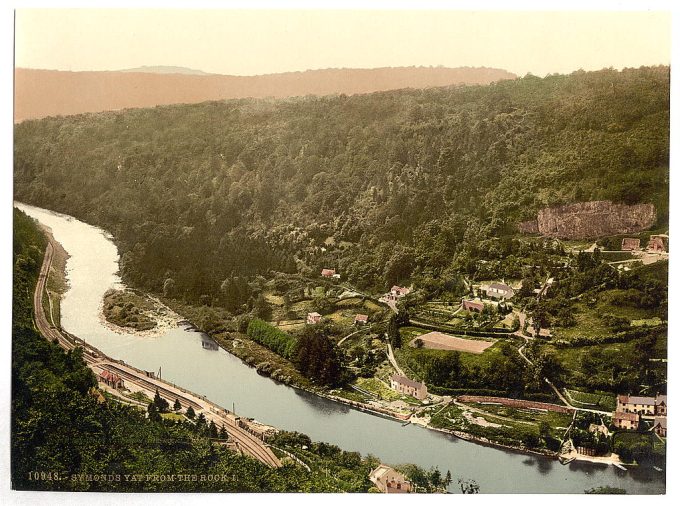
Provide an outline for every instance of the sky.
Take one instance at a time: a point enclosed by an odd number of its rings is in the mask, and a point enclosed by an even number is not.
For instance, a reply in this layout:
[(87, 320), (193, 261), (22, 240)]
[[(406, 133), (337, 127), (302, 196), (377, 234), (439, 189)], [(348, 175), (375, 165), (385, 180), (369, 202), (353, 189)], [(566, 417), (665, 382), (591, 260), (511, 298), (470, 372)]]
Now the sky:
[(502, 68), (519, 75), (530, 73), (541, 76), (551, 73), (568, 73), (578, 69), (597, 70), (606, 67), (621, 68), (670, 63), (671, 35), (670, 14), (662, 12), (582, 11), (542, 12), (374, 10), (237, 10), (17, 9), (15, 23), (15, 62), (17, 67), (69, 70), (115, 70), (146, 65), (172, 65), (231, 75), (251, 75), (324, 68), (367, 68), (393, 66), (482, 66)]

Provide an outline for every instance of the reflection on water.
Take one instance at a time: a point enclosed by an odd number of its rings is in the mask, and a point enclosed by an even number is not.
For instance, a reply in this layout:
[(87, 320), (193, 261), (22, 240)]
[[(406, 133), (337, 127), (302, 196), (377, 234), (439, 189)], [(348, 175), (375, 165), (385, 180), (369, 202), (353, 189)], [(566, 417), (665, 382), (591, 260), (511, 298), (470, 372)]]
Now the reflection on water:
[(312, 408), (316, 412), (322, 415), (331, 416), (337, 414), (346, 414), (353, 410), (346, 405), (339, 403), (333, 402), (329, 400), (299, 389), (292, 389), (297, 397), (303, 401), (308, 406)]
[[(66, 330), (84, 339), (107, 354), (147, 371), (162, 371), (163, 378), (201, 394), (227, 408), (235, 407), (237, 413), (283, 429), (303, 432), (315, 440), (335, 444), (346, 450), (376, 455), (383, 461), (392, 464), (411, 462), (428, 469), (437, 466), (443, 474), (449, 469), (454, 477), (475, 479), (484, 493), (580, 493), (593, 487), (606, 486), (624, 488), (630, 493), (662, 493), (665, 489), (664, 478), (654, 471), (619, 471), (611, 467), (599, 467), (575, 462), (565, 467), (550, 459), (474, 444), (445, 434), (371, 415), (264, 378), (226, 351), (204, 344), (213, 340), (201, 333), (184, 328), (171, 329), (154, 338), (144, 338), (129, 334), (118, 334), (103, 326), (99, 318), (103, 295), (107, 289), (120, 284), (118, 275), (118, 251), (103, 231), (74, 219), (29, 206), (17, 206), (50, 227), (55, 237), (70, 255), (67, 265), (67, 273), (70, 287), (62, 303), (62, 324)], [(453, 484), (451, 492), (461, 492)]]
[[(556, 461), (547, 459), (537, 459), (536, 464), (537, 462), (537, 469), (540, 474), (544, 475), (551, 471)], [(556, 465), (560, 465), (559, 463)]]

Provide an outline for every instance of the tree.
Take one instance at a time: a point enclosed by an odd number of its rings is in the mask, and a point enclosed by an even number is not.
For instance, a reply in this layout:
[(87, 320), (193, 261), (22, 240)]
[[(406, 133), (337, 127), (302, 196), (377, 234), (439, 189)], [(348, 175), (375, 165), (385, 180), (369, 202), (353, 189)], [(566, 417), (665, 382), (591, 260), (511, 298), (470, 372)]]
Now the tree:
[(262, 293), (260, 293), (255, 300), (253, 307), (253, 313), (256, 317), (266, 321), (270, 320), (272, 315), (272, 310), (270, 305)]
[(160, 395), (158, 389), (156, 389), (155, 396), (154, 395), (153, 403), (158, 412), (163, 413), (163, 412), (167, 412), (169, 408), (169, 404), (167, 400), (163, 399)]
[(182, 408), (181, 404), (178, 398), (176, 398), (176, 399), (173, 406), (174, 411), (180, 411)]
[(192, 406), (189, 406), (186, 411), (186, 416), (191, 420), (193, 420), (194, 419), (196, 415), (194, 410)]
[(391, 344), (393, 348), (400, 348), (402, 345), (401, 335), (400, 334), (396, 315), (392, 315), (388, 321), (387, 332), (388, 339)]
[(438, 468), (436, 468), (430, 472), (429, 480), (432, 485), (435, 489), (440, 487), (442, 484), (442, 479), (441, 474)]
[(342, 371), (341, 362), (334, 345), (331, 341), (324, 337), (311, 334), (313, 335), (303, 335), (298, 341), (296, 363), (299, 370), (306, 376), (324, 385), (332, 386), (338, 384), (340, 380)]
[(148, 405), (147, 410), (149, 420), (154, 421), (159, 421), (163, 418), (160, 415), (154, 402), (150, 402)]
[(219, 438), (222, 439), (227, 439), (228, 437), (228, 433), (224, 425), (221, 425), (219, 432)]
[(464, 494), (478, 494), (480, 490), (479, 486), (475, 480), (467, 480), (459, 479), (458, 482), (460, 486), (461, 492)]
[(218, 430), (216, 425), (213, 420), (211, 420), (208, 427), (209, 434), (211, 438), (217, 438), (218, 436)]

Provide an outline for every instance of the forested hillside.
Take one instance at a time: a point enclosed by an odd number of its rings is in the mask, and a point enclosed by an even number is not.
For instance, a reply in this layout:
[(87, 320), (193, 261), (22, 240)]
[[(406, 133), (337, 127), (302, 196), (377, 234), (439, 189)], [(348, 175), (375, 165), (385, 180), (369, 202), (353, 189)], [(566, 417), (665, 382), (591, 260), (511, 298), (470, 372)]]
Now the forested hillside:
[(394, 283), (446, 280), (462, 270), (473, 277), (481, 259), (499, 258), (511, 247), (517, 221), (534, 218), (538, 209), (550, 205), (604, 199), (627, 203), (650, 202), (656, 205), (659, 225), (668, 222), (669, 67), (657, 67), (524, 78), (491, 85), (383, 92), (369, 95), (275, 100), (236, 100), (25, 121), (15, 127), (15, 199), (64, 212), (111, 231), (122, 250), (122, 275), (138, 286), (191, 301), (224, 306), (232, 310), (249, 295), (248, 280), (275, 271), (318, 275), (320, 267), (331, 267), (359, 288), (379, 290)]

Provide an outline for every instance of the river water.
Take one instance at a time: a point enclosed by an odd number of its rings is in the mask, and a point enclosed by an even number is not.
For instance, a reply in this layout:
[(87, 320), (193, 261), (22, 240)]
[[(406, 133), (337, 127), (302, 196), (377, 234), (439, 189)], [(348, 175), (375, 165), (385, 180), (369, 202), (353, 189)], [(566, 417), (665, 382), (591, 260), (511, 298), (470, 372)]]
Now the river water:
[(665, 475), (653, 470), (620, 470), (610, 466), (573, 462), (565, 467), (553, 459), (526, 455), (472, 443), (413, 425), (403, 426), (398, 422), (367, 414), (275, 382), (260, 375), (226, 351), (205, 349), (201, 343), (207, 336), (182, 328), (170, 329), (157, 338), (115, 333), (103, 325), (100, 319), (100, 308), (105, 290), (123, 286), (118, 275), (118, 250), (106, 232), (68, 216), (15, 202), (17, 207), (52, 229), (53, 235), (70, 255), (66, 268), (69, 287), (61, 305), (63, 328), (90, 343), (108, 355), (145, 370), (156, 371), (161, 367), (163, 378), (196, 392), (229, 409), (234, 405), (237, 413), (283, 429), (303, 432), (314, 440), (332, 443), (344, 449), (378, 456), (383, 462), (394, 464), (410, 462), (426, 468), (438, 466), (444, 475), (450, 469), (453, 479), (451, 492), (458, 492), (456, 478), (475, 479), (484, 493), (580, 493), (589, 488), (606, 485), (626, 489), (628, 493), (650, 494), (663, 493), (665, 489)]

